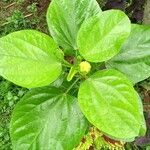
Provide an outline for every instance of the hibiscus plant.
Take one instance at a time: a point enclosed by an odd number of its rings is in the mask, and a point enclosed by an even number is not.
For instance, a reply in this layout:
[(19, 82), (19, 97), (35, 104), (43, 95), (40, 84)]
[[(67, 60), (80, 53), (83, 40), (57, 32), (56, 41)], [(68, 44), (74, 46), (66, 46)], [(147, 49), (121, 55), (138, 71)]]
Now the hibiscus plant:
[(47, 12), (47, 22), (51, 37), (50, 36), (35, 30), (23, 30), (15, 32), (0, 38), (0, 75), (6, 79), (20, 86), (28, 88), (29, 92), (18, 102), (13, 112), (10, 127), (10, 134), (14, 150), (72, 150), (79, 144), (82, 138), (87, 132), (90, 126), (95, 126), (98, 130), (109, 138), (126, 142), (134, 141), (136, 137), (145, 135), (146, 129), (141, 100), (138, 94), (135, 90), (133, 86), (137, 83), (149, 77), (150, 77), (150, 26), (132, 24), (124, 12), (117, 10), (102, 11), (99, 6), (96, 0), (52, 0)]

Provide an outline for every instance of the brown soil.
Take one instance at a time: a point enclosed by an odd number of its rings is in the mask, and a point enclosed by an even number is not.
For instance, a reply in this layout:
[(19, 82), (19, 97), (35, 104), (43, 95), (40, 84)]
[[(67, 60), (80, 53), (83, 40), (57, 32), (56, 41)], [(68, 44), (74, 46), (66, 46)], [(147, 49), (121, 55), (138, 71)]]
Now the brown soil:
[(107, 0), (107, 2), (105, 6), (104, 5), (103, 10), (114, 9), (119, 9), (125, 11), (128, 15), (133, 23), (142, 23), (143, 19), (144, 11), (144, 6), (146, 2), (146, 0), (132, 0), (132, 3), (130, 4), (127, 3), (127, 0)]

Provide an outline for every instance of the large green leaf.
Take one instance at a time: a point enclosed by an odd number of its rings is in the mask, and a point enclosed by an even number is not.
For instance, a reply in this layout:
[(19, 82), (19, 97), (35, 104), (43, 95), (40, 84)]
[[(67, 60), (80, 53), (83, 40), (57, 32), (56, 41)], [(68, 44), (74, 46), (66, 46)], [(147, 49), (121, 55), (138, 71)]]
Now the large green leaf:
[(128, 18), (124, 13), (124, 12), (117, 10), (110, 10), (102, 12), (98, 15), (91, 18), (84, 23), (83, 24), (80, 29), (78, 35), (77, 39), (77, 43), (79, 50), (80, 54), (87, 60), (93, 62), (100, 62), (105, 61), (109, 59), (118, 53), (122, 45), (130, 33), (131, 24)]
[[(124, 141), (133, 140), (133, 137), (134, 138), (139, 135), (141, 128), (144, 129), (144, 121), (139, 102), (139, 97), (138, 97), (136, 92), (127, 78), (121, 73), (115, 70), (105, 70), (103, 71), (99, 71), (97, 72), (89, 78), (82, 83), (79, 89), (78, 97), (80, 106), (82, 111), (89, 121), (105, 134), (116, 139), (126, 140)], [(143, 135), (143, 130), (142, 133)]]
[(64, 93), (59, 89), (54, 87), (46, 87), (42, 88), (38, 88), (31, 91), (18, 103), (13, 113), (11, 123), (10, 131), (13, 147), (14, 150), (71, 150), (78, 145), (85, 132), (87, 128), (87, 121), (81, 112), (77, 102), (76, 98)]
[(48, 9), (47, 16), (47, 21), (51, 34), (57, 43), (65, 49), (72, 49), (76, 50), (77, 49), (76, 40), (77, 34), (79, 29), (81, 25), (85, 20), (98, 13), (102, 11), (101, 10), (96, 0), (52, 0), (52, 1)]
[(22, 30), (24, 31), (20, 31), (12, 33), (0, 39), (0, 75), (18, 85), (29, 88), (38, 87), (47, 85), (57, 79), (61, 72), (61, 61), (60, 63), (61, 52), (58, 47), (52, 39), (48, 36), (44, 34), (37, 31), (31, 30)]
[(132, 25), (132, 30), (130, 35), (128, 39), (123, 46), (121, 52), (111, 60), (107, 63), (107, 67), (117, 69), (125, 74), (134, 84), (143, 80), (149, 77), (150, 77), (150, 26), (138, 25)]

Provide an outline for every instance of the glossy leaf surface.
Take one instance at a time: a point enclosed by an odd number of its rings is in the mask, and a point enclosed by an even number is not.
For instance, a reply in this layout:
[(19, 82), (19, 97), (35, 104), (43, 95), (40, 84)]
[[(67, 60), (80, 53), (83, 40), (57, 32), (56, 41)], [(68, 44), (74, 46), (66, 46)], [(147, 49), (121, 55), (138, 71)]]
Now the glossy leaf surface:
[(53, 87), (46, 87), (42, 88), (38, 88), (31, 91), (26, 95), (24, 97), (17, 105), (13, 113), (11, 122), (11, 126), (10, 131), (12, 140), (13, 148), (15, 150), (71, 150), (80, 143), (80, 141), (84, 134), (87, 127), (87, 121), (81, 112), (77, 102), (76, 98), (69, 95), (63, 93), (60, 89)]
[(91, 62), (100, 62), (108, 60), (119, 52), (122, 45), (130, 33), (130, 29), (131, 25), (129, 20), (127, 16), (122, 11), (116, 10), (110, 10), (102, 12), (98, 15), (91, 18), (84, 23), (83, 24), (80, 29), (78, 35), (77, 39), (77, 43), (79, 50), (80, 54), (87, 60)]
[(45, 34), (32, 30), (24, 30), (16, 32), (15, 32), (8, 35), (0, 39), (0, 75), (18, 85), (29, 88), (44, 86), (49, 84), (55, 80), (57, 79), (61, 72), (61, 60), (62, 54), (59, 48), (51, 38)]
[(107, 63), (107, 67), (112, 68), (114, 68), (124, 73), (134, 84), (143, 80), (149, 77), (150, 77), (150, 26), (138, 25), (132, 25), (132, 31), (130, 36), (123, 46), (121, 52), (111, 60)]
[(80, 27), (83, 22), (92, 16), (100, 12), (101, 12), (101, 10), (96, 0), (53, 0), (50, 5), (48, 9), (47, 16), (47, 21), (49, 28), (51, 34), (57, 43), (65, 49), (75, 50), (77, 49), (76, 40), (77, 34)]
[(136, 92), (129, 81), (124, 75), (119, 72), (115, 70), (105, 70), (103, 71), (99, 71), (97, 72), (89, 78), (82, 83), (79, 89), (78, 98), (80, 106), (82, 111), (89, 121), (101, 131), (105, 134), (115, 139), (118, 139), (127, 141), (132, 140), (137, 136), (138, 136), (140, 131), (141, 127), (144, 128), (144, 123), (142, 114), (139, 101), (139, 97), (138, 97)]

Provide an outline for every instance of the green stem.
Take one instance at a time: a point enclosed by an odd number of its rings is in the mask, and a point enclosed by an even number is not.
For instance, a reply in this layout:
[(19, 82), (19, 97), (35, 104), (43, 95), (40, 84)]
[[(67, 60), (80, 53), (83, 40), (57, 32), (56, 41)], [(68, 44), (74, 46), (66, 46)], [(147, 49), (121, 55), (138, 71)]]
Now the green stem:
[(62, 63), (62, 66), (70, 68), (71, 66), (67, 64)]
[(62, 65), (63, 65), (67, 67), (72, 67), (72, 65), (68, 62), (65, 60), (62, 61)]
[(78, 71), (76, 67), (77, 66), (72, 66), (69, 71), (67, 78), (67, 81), (71, 81), (72, 80), (74, 76)]
[(67, 94), (77, 82), (80, 78), (77, 78), (66, 91), (65, 94)]

